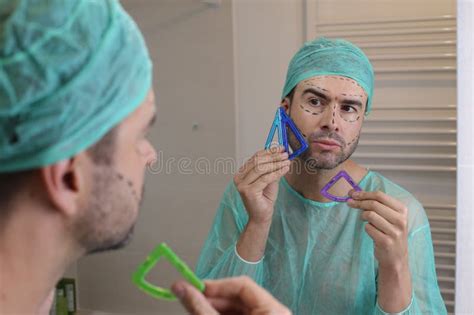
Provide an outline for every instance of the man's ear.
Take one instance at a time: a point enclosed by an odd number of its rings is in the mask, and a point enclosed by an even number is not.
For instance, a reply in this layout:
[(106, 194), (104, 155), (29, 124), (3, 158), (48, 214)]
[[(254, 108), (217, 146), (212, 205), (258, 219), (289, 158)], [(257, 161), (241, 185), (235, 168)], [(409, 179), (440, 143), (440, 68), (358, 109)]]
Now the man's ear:
[(68, 216), (74, 215), (77, 211), (80, 197), (80, 190), (84, 185), (76, 157), (75, 157), (61, 161), (49, 166), (44, 167), (40, 170), (41, 180), (44, 186), (47, 198), (57, 210)]
[(283, 107), (285, 111), (285, 113), (289, 115), (290, 109), (290, 105), (291, 105), (290, 101), (288, 97), (285, 97), (281, 102), (281, 107)]

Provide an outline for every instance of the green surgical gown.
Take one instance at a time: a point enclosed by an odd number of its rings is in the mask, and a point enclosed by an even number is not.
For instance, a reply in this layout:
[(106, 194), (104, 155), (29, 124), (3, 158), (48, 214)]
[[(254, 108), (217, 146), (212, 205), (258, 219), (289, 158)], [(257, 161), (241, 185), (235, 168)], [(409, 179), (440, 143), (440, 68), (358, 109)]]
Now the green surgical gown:
[[(322, 203), (305, 198), (297, 192), (282, 178), (279, 184), (279, 193), (275, 205), (273, 218), (264, 256), (258, 263), (247, 262), (238, 256), (235, 247), (240, 234), (244, 229), (248, 220), (248, 216), (240, 196), (233, 182), (228, 185), (220, 204), (212, 227), (199, 259), (196, 272), (200, 278), (211, 279), (242, 275), (249, 276), (266, 289), (296, 314), (302, 315), (309, 314), (386, 314), (377, 303), (377, 285), (378, 263), (374, 256), (374, 242), (364, 230), (365, 222), (360, 219), (361, 210), (351, 208), (345, 203), (332, 202)], [(426, 214), (422, 206), (412, 195), (377, 172), (369, 171), (358, 185), (365, 191), (382, 191), (406, 204), (409, 210), (408, 226), (409, 262), (411, 272), (413, 289), (412, 300), (408, 308), (399, 314), (447, 314), (446, 309), (438, 287), (430, 227)]]

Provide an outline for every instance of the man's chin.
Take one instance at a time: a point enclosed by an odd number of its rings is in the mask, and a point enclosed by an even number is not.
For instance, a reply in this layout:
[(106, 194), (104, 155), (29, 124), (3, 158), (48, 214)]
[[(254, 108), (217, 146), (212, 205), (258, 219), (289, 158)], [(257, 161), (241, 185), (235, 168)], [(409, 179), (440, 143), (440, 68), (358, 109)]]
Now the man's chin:
[(329, 154), (325, 152), (322, 153), (318, 152), (312, 152), (301, 157), (306, 167), (310, 169), (329, 170), (333, 169), (342, 164), (337, 161), (337, 156), (333, 154)]
[(134, 230), (134, 226), (132, 226), (124, 237), (119, 241), (107, 243), (97, 247), (87, 252), (87, 255), (100, 253), (110, 251), (118, 250), (123, 248), (130, 244), (133, 238)]
[(336, 163), (330, 163), (320, 162), (316, 164), (314, 164), (308, 163), (308, 168), (314, 170), (332, 170), (338, 167), (340, 165)]

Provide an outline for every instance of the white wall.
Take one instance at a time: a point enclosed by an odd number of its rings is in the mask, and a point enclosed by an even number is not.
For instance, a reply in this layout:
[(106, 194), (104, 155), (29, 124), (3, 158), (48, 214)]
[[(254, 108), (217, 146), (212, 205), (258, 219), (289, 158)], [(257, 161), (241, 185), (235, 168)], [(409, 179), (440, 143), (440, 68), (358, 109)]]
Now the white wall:
[(279, 106), (288, 63), (293, 55), (302, 44), (304, 39), (303, 0), (237, 0), (233, 2), (234, 26), (234, 44), (236, 71), (237, 129), (237, 145), (238, 161), (242, 162), (259, 150), (263, 148), (277, 106)]
[(474, 96), (473, 92), (474, 82), (474, 38), (472, 32), (474, 28), (474, 0), (458, 0), (458, 174), (457, 241), (456, 278), (456, 314), (474, 314), (474, 228), (474, 214), (473, 210), (474, 200), (474, 151), (473, 140), (474, 130), (473, 126), (474, 116)]
[[(171, 158), (189, 157), (194, 162), (201, 156), (212, 161), (218, 157), (235, 157), (235, 126), (232, 36), (232, 13), (230, 1), (223, 1), (221, 7), (213, 9), (196, 0), (121, 0), (125, 7), (137, 21), (144, 33), (154, 62), (154, 88), (157, 95), (158, 120), (151, 137), (157, 149), (164, 152), (163, 159), (169, 162)], [(120, 251), (88, 257), (81, 260), (78, 269), (80, 307), (84, 309), (101, 310), (109, 313), (142, 314), (183, 314), (182, 310), (178, 303), (156, 301), (132, 286), (131, 274), (157, 244), (165, 241), (186, 261), (193, 267), (209, 229), (222, 192), (230, 179), (231, 174), (197, 174), (195, 170), (189, 175), (179, 173), (175, 164), (170, 174), (148, 175), (144, 204), (142, 208), (132, 244)], [(160, 285), (167, 286), (178, 276), (166, 265), (159, 265), (160, 272), (154, 273), (152, 277)], [(197, 129), (193, 130), (193, 123), (198, 123)]]

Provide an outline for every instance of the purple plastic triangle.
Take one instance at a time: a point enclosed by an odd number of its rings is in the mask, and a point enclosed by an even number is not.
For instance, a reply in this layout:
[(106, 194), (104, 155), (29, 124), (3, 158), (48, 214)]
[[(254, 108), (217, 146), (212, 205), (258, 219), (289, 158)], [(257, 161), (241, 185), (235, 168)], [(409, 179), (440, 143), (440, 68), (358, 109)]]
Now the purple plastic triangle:
[(334, 201), (339, 202), (347, 202), (350, 198), (349, 196), (345, 197), (341, 197), (333, 195), (330, 192), (329, 194), (329, 190), (339, 179), (343, 178), (352, 186), (354, 190), (359, 191), (363, 190), (355, 183), (355, 182), (346, 171), (342, 170), (335, 176), (325, 185), (321, 191), (321, 194), (327, 198)]

